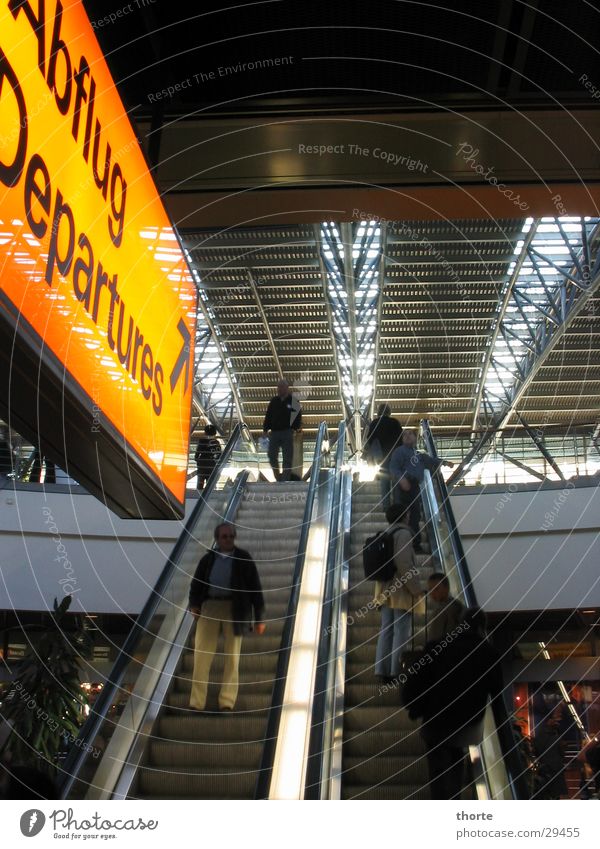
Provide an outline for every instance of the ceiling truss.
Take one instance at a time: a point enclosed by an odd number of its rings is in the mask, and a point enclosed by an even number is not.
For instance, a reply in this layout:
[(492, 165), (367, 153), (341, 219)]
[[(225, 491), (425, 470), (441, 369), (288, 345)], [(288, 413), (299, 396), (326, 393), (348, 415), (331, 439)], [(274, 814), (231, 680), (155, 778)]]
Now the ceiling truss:
[(481, 400), (480, 417), (486, 429), (448, 480), (455, 484), (489, 448), (495, 436), (515, 414), (546, 460), (562, 479), (562, 472), (544, 446), (539, 432), (531, 428), (517, 408), (549, 356), (577, 317), (592, 300), (600, 284), (599, 219), (544, 218), (531, 224), (531, 229), (521, 246), (501, 304), (482, 375), (482, 381), (478, 395)]

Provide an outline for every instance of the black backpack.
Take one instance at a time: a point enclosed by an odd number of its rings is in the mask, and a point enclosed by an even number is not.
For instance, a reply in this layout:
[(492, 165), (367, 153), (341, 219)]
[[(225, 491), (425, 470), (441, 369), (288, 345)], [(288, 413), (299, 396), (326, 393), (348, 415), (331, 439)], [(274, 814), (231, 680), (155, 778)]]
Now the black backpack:
[(382, 531), (366, 539), (363, 548), (363, 566), (366, 579), (384, 581), (392, 579), (397, 572), (394, 560), (394, 532)]

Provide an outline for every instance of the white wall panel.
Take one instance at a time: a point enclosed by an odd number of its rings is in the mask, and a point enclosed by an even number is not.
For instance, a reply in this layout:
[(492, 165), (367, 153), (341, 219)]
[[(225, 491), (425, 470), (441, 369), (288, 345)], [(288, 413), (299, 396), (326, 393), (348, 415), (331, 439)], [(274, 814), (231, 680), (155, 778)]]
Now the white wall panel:
[(452, 504), (463, 543), (478, 602), (488, 611), (535, 610), (550, 608), (565, 609), (600, 606), (600, 486), (574, 486), (569, 482), (556, 489), (515, 488), (506, 492), (458, 490), (452, 496)]

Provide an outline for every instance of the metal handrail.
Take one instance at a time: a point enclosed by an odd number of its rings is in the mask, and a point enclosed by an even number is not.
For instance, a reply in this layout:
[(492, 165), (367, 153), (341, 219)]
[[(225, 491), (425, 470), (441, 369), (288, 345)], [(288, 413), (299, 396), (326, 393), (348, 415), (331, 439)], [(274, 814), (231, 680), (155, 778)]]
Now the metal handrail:
[(254, 799), (268, 799), (282, 709), (296, 615), (305, 561), (309, 528), (312, 516), (320, 469), (323, 442), (327, 434), (327, 425), (323, 421), (319, 427), (314, 452), (302, 526), (291, 584), (291, 588), (279, 652), (271, 703), (269, 710), (262, 754), (254, 795)]
[[(514, 799), (528, 799), (529, 795), (523, 773), (523, 768), (516, 751), (514, 738), (511, 728), (511, 722), (503, 698), (494, 699), (491, 706), (496, 730), (512, 794)], [(469, 608), (477, 605), (476, 598), (464, 550), (450, 501), (445, 482), (439, 470), (433, 475), (440, 495), (441, 505), (448, 528), (450, 541), (466, 603)], [(428, 421), (422, 419), (421, 426), (427, 452), (434, 458), (438, 458), (435, 442)]]
[[(449, 537), (465, 601), (468, 607), (476, 606), (476, 599), (461, 539), (450, 503), (448, 493), (444, 479), (439, 471), (431, 475), (436, 484), (440, 494), (441, 508), (444, 514), (450, 533)], [(421, 426), (427, 453), (435, 459), (439, 459), (431, 430), (427, 420), (421, 420)]]
[(322, 785), (331, 775), (331, 769), (327, 769), (326, 762), (330, 761), (332, 746), (331, 724), (334, 720), (335, 682), (335, 668), (337, 637), (335, 623), (339, 621), (341, 594), (340, 590), (341, 578), (343, 535), (341, 531), (342, 521), (342, 471), (346, 442), (346, 425), (342, 421), (338, 428), (338, 436), (336, 444), (335, 477), (329, 527), (329, 539), (321, 618), (321, 636), (319, 641), (312, 713), (304, 799), (322, 799)]
[[(190, 612), (186, 611), (183, 616), (175, 638), (172, 642), (170, 650), (151, 693), (146, 699), (146, 707), (144, 713), (140, 715), (134, 738), (120, 759), (122, 768), (111, 790), (110, 798), (122, 799), (127, 798), (142, 758), (147, 746), (150, 734), (144, 734), (144, 729), (152, 729), (163, 704), (170, 682), (179, 662), (194, 621)], [(223, 513), (223, 522), (233, 523), (243, 497), (250, 473), (247, 468), (238, 473), (226, 508)], [(216, 547), (215, 541), (211, 549)]]
[(58, 780), (59, 798), (67, 798), (94, 740), (106, 718), (140, 639), (146, 634), (148, 625), (164, 595), (164, 591), (175, 571), (201, 513), (215, 488), (220, 476), (222, 468), (226, 465), (242, 433), (250, 434), (244, 422), (236, 425), (216, 467), (211, 474), (174, 547), (143, 608), (132, 627), (118, 655), (102, 690), (70, 751), (61, 767), (62, 775)]

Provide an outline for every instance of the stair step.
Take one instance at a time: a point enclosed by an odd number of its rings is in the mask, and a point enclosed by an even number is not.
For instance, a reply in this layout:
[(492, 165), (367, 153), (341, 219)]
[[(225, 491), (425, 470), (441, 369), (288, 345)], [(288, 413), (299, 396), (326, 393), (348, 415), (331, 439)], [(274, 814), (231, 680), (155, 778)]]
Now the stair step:
[(354, 707), (346, 711), (344, 722), (345, 732), (353, 733), (367, 730), (376, 731), (392, 731), (409, 730), (415, 726), (414, 722), (410, 720), (406, 711), (399, 706), (382, 705), (377, 707)]
[(138, 769), (136, 798), (167, 798), (163, 794), (166, 785), (171, 798), (178, 799), (249, 799), (253, 797), (258, 772), (254, 769), (245, 770), (233, 767), (221, 767), (214, 770), (190, 767), (173, 768), (167, 772), (164, 766), (159, 768), (144, 766)]
[(387, 783), (398, 784), (409, 784), (415, 786), (426, 784), (428, 780), (427, 760), (425, 754), (414, 756), (394, 756), (348, 757), (343, 758), (342, 767), (344, 780), (350, 784), (379, 785)]
[(398, 686), (388, 685), (375, 679), (369, 682), (355, 683), (348, 683), (345, 689), (344, 703), (346, 707), (352, 707), (356, 706), (367, 707), (400, 707), (400, 690)]
[(428, 786), (387, 783), (375, 786), (369, 785), (356, 785), (343, 783), (341, 796), (343, 800), (406, 800), (410, 799), (421, 800), (431, 799)]
[(163, 740), (178, 741), (199, 741), (203, 740), (237, 742), (252, 742), (263, 743), (267, 717), (267, 711), (257, 712), (250, 715), (246, 713), (216, 714), (207, 715), (192, 712), (192, 714), (179, 716), (161, 715), (158, 719), (158, 734)]
[(348, 736), (347, 740), (344, 744), (344, 752), (348, 757), (361, 758), (372, 756), (390, 756), (409, 755), (415, 757), (421, 757), (425, 751), (425, 747), (419, 732), (419, 727), (410, 730), (398, 731), (371, 731), (357, 732)]
[(256, 743), (249, 743), (245, 741), (235, 743), (231, 742), (178, 741), (172, 742), (153, 741), (150, 746), (148, 766), (162, 767), (169, 771), (173, 768), (184, 767), (209, 769), (220, 773), (224, 767), (240, 770), (259, 770), (263, 747), (262, 742)]

